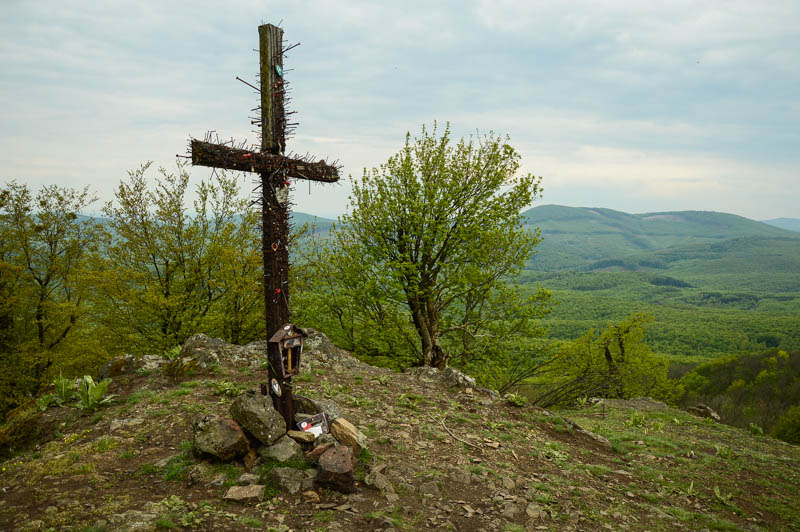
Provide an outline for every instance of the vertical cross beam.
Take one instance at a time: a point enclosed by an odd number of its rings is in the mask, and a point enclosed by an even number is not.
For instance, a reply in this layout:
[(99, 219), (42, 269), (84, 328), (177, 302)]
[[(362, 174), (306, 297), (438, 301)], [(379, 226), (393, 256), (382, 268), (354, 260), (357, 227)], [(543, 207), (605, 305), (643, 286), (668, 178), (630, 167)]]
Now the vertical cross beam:
[[(287, 173), (284, 167), (274, 171), (261, 173), (262, 209), (262, 242), (266, 331), (268, 339), (285, 324), (289, 322), (288, 245), (289, 228), (288, 224), (289, 214)], [(271, 24), (259, 26), (261, 102), (262, 152), (283, 156), (285, 149), (285, 116), (284, 103), (285, 87), (283, 77), (282, 52), (283, 30)], [(281, 395), (271, 393), (274, 406), (286, 421), (289, 429), (293, 428), (294, 419), (291, 378), (285, 380), (278, 377), (274, 368), (270, 365), (268, 371), (268, 379), (271, 384), (275, 378), (281, 389)], [(267, 349), (276, 349), (278, 345), (270, 343)], [(268, 360), (281, 358), (268, 356)]]

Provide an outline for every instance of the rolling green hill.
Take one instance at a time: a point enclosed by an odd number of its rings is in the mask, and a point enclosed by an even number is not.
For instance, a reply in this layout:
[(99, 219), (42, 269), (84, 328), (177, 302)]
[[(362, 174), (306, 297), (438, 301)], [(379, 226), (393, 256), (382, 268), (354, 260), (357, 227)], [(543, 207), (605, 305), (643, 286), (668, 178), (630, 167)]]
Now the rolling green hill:
[[(687, 246), (691, 248), (705, 244), (718, 244), (729, 239), (749, 237), (797, 238), (797, 233), (731, 214), (713, 212), (693, 211), (630, 214), (609, 209), (568, 207), (547, 204), (528, 210), (522, 215), (529, 227), (539, 227), (542, 231), (543, 239), (538, 252), (530, 261), (529, 269), (548, 271), (619, 267), (628, 269), (663, 268), (662, 257), (651, 257), (652, 252), (669, 249), (678, 250)], [(636, 259), (631, 263), (622, 263), (618, 261), (628, 257)], [(603, 263), (609, 259), (617, 262)]]
[(800, 237), (797, 233), (730, 214), (697, 211), (631, 214), (605, 209), (577, 208), (549, 205), (534, 208), (524, 213), (527, 224), (541, 228), (543, 240), (520, 280), (523, 284), (538, 282), (552, 291), (559, 304), (548, 319), (551, 338), (572, 339), (591, 328), (599, 329), (634, 312), (647, 312), (655, 318), (647, 333), (647, 341), (655, 351), (681, 358), (703, 358), (775, 347), (794, 349), (800, 347)]

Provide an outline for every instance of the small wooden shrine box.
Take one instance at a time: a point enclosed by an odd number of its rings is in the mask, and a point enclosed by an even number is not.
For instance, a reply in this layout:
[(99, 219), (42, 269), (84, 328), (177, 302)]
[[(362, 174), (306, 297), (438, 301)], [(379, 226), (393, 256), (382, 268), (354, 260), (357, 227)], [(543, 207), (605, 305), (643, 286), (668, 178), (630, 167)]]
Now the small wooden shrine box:
[(299, 374), (304, 338), (308, 336), (305, 330), (290, 323), (280, 328), (269, 340), (268, 354), (269, 358), (269, 362), (277, 378), (284, 379)]

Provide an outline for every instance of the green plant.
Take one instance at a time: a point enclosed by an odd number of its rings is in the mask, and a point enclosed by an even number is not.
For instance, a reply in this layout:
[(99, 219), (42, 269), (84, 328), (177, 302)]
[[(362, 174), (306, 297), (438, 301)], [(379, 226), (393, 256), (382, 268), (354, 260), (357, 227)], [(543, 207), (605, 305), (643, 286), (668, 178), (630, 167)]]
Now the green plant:
[(800, 405), (796, 405), (788, 409), (778, 420), (772, 430), (772, 435), (787, 442), (795, 444), (800, 444)]
[(748, 429), (751, 435), (758, 436), (763, 436), (764, 434), (763, 428), (754, 423), (750, 423)]
[(164, 518), (157, 518), (154, 522), (154, 526), (158, 529), (166, 529), (164, 530), (174, 529), (178, 528), (179, 525), (168, 519)]
[(714, 445), (716, 452), (717, 456), (726, 459), (731, 459), (735, 457), (735, 455), (730, 445), (726, 446)]
[(724, 505), (730, 505), (733, 495), (732, 493), (724, 494), (721, 492), (719, 487), (715, 485), (713, 490), (715, 499)]
[(580, 407), (584, 407), (586, 406), (588, 402), (588, 397), (585, 395), (581, 395), (583, 396), (579, 396), (576, 400), (576, 404)]
[(519, 407), (523, 406), (528, 403), (528, 399), (523, 395), (511, 392), (504, 395), (504, 400), (509, 404)]
[(259, 519), (254, 517), (248, 516), (242, 516), (237, 520), (242, 524), (251, 528), (264, 529), (266, 525)]
[(57, 399), (55, 394), (46, 394), (36, 399), (36, 403), (39, 409), (39, 410), (43, 412), (47, 410), (50, 406), (58, 404)]
[(163, 352), (163, 356), (167, 358), (171, 361), (175, 360), (180, 355), (181, 349), (181, 345), (176, 345), (171, 348)]
[(111, 379), (107, 378), (96, 384), (90, 375), (85, 375), (79, 383), (78, 390), (79, 400), (77, 404), (78, 408), (86, 410), (93, 410), (112, 401), (116, 395), (112, 395), (106, 396)]
[(222, 395), (231, 397), (235, 397), (244, 392), (246, 386), (224, 380), (217, 380), (219, 381), (209, 380), (206, 384), (214, 388), (214, 395)]
[(391, 381), (391, 376), (387, 374), (377, 375), (373, 380), (376, 381), (383, 386), (387, 386)]
[(54, 379), (53, 384), (57, 401), (59, 405), (63, 404), (74, 398), (75, 394), (74, 386), (75, 382), (74, 379), (64, 378), (60, 371), (59, 376)]

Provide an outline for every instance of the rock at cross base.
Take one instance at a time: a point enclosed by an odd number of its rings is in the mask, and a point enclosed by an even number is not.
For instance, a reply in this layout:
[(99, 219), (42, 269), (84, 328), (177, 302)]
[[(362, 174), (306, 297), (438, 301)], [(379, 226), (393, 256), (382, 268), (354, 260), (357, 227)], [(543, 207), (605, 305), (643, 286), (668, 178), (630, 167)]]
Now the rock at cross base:
[(206, 454), (214, 456), (224, 461), (230, 460), (247, 453), (249, 449), (249, 442), (241, 427), (234, 420), (208, 415), (200, 415), (192, 421), (193, 435), (193, 451), (195, 455), (200, 456)]
[(353, 493), (355, 490), (355, 478), (354, 473), (355, 461), (355, 457), (351, 448), (343, 445), (343, 446), (328, 449), (319, 459), (319, 468), (317, 476), (317, 481), (320, 485), (325, 486), (344, 493)]
[(287, 436), (283, 436), (274, 444), (272, 446), (260, 448), (259, 453), (263, 458), (267, 459), (271, 458), (280, 462), (284, 462), (296, 458), (303, 458), (303, 451), (300, 445), (294, 440)]
[(235, 399), (230, 406), (231, 416), (248, 432), (263, 444), (269, 446), (273, 444), (286, 433), (287, 429), (285, 420), (273, 407), (271, 397), (262, 395), (254, 390), (249, 390)]
[(335, 439), (344, 445), (352, 448), (356, 455), (360, 454), (362, 450), (366, 448), (366, 436), (362, 433), (350, 422), (343, 418), (337, 418), (331, 425), (331, 433)]
[(313, 443), (316, 438), (315, 434), (309, 431), (301, 431), (291, 430), (287, 432), (288, 437), (289, 437), (297, 442), (306, 443)]
[(226, 500), (230, 500), (239, 502), (256, 501), (261, 501), (263, 498), (265, 486), (256, 484), (249, 484), (251, 485), (235, 486), (230, 487), (223, 497)]
[(318, 462), (319, 458), (329, 449), (336, 445), (333, 443), (325, 443), (316, 447), (312, 450), (305, 453), (305, 458), (308, 462), (313, 464)]
[(336, 405), (331, 400), (323, 399), (313, 400), (301, 395), (293, 395), (293, 403), (295, 412), (302, 412), (311, 415), (321, 413), (325, 413), (328, 423), (330, 423), (341, 416), (341, 414)]

